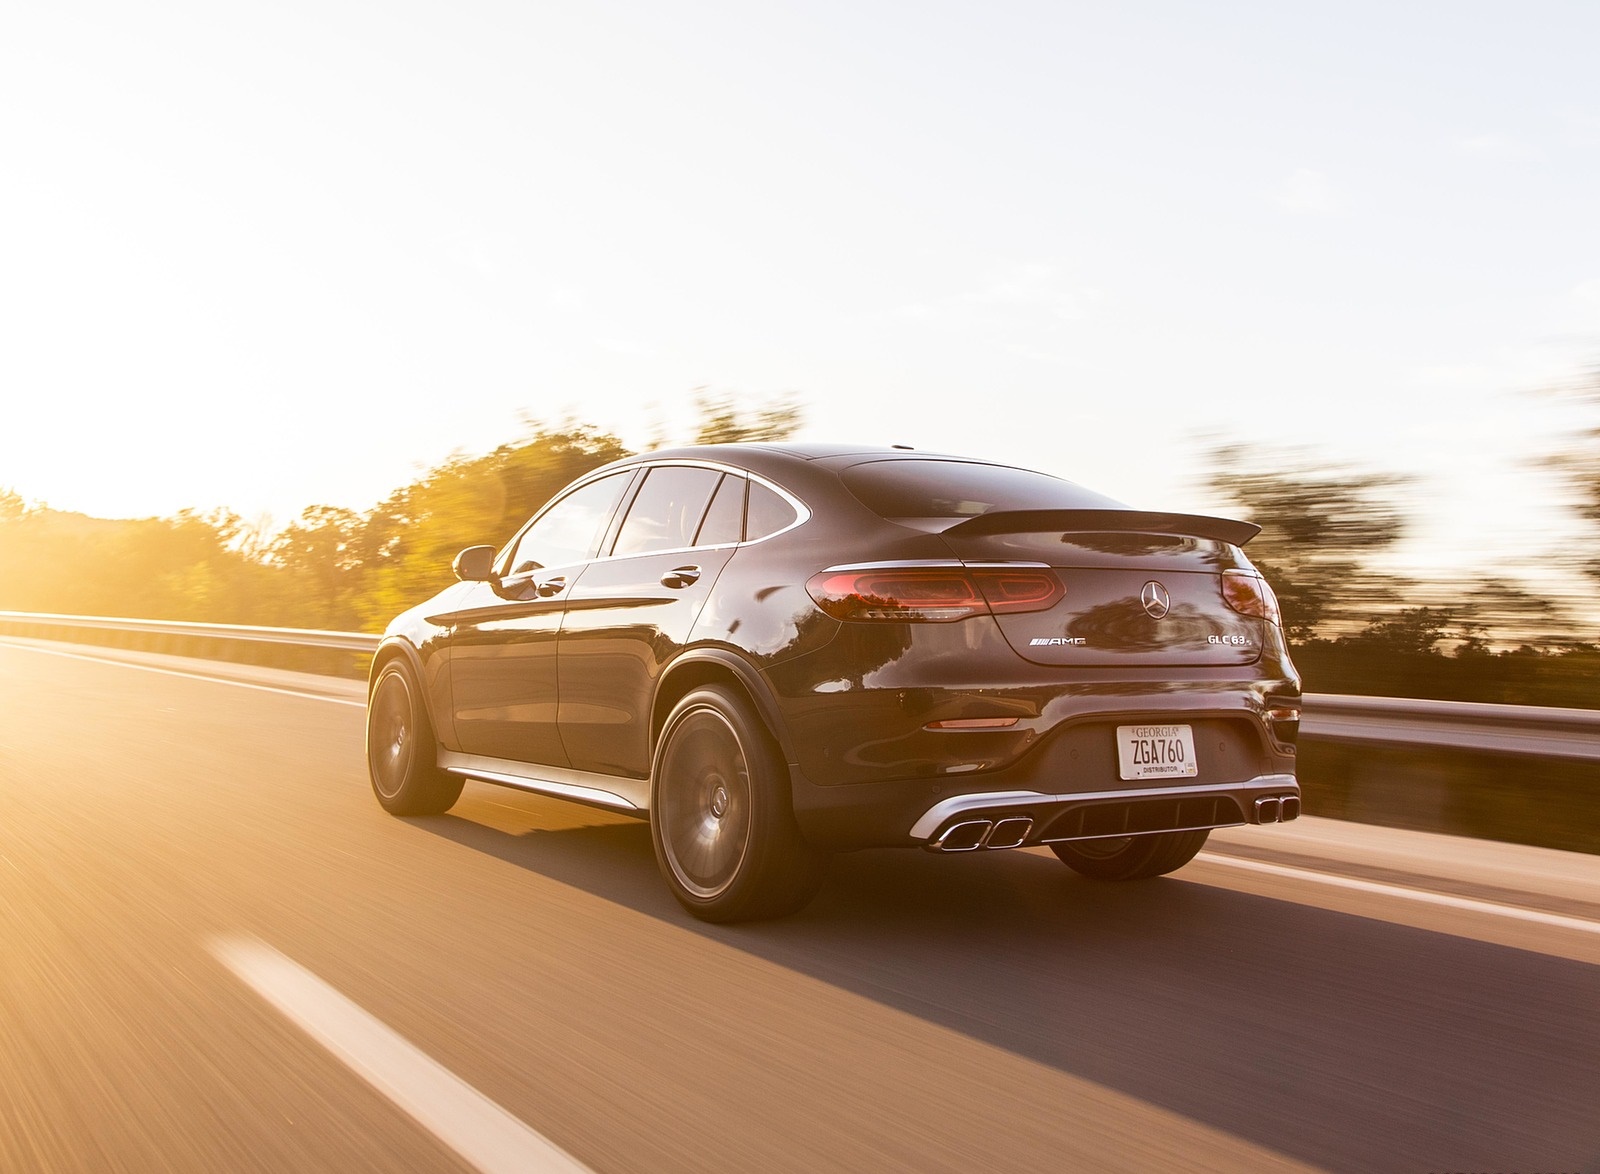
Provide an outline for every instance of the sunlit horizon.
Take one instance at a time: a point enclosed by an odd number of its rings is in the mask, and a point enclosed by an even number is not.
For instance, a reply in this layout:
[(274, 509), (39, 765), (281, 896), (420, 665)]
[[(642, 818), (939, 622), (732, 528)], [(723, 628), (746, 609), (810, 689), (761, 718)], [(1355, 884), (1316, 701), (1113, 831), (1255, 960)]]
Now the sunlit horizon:
[(1600, 99), (1586, 79), (1600, 13), (1587, 6), (1449, 13), (1449, 38), (1425, 9), (1347, 5), (1335, 19), (1252, 4), (1201, 13), (1172, 4), (1142, 15), (1015, 4), (933, 12), (911, 6), (533, 10), (509, 6), (385, 17), (340, 4), (203, 14), (163, 4), (28, 7), (0, 46), (0, 93), (19, 116), (0, 126), (10, 179), (0, 198), (6, 428), (0, 435), (0, 486), (55, 509), (122, 518), (225, 509), (272, 530), (314, 504), (364, 510), (454, 454), (477, 455), (523, 436), (523, 420), (593, 423), (636, 449), (689, 437), (697, 388), (753, 406), (788, 398), (807, 411), (801, 438), (910, 445), (1043, 468), (1141, 506), (1205, 509), (1205, 453), (1233, 442), (1413, 479), (1405, 502), (1417, 524), (1395, 558), (1438, 577), (1473, 562), (1549, 581), (1549, 556), (1572, 531), (1548, 458), (1592, 420), (1550, 394), (1600, 360)]

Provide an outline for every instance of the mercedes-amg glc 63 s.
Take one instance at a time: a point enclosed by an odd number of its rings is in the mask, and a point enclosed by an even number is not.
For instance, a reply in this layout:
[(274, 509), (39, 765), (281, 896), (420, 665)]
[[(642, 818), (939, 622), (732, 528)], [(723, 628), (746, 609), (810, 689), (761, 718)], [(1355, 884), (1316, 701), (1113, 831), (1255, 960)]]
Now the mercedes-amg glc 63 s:
[(390, 623), (371, 670), (367, 742), (372, 785), (383, 808), (400, 816), (448, 810), (470, 778), (647, 817), (661, 871), (674, 896), (696, 917), (722, 922), (791, 913), (815, 894), (828, 852), (890, 845), (956, 853), (1045, 845), (1079, 874), (1108, 881), (1150, 877), (1177, 869), (1195, 856), (1212, 828), (1295, 819), (1301, 806), (1294, 759), (1301, 698), (1272, 591), (1241, 549), (1258, 528), (1235, 520), (1137, 510), (1054, 476), (1000, 464), (896, 449), (784, 443), (690, 447), (624, 458), (566, 487), (502, 547), (469, 546), (453, 564), (459, 582)]

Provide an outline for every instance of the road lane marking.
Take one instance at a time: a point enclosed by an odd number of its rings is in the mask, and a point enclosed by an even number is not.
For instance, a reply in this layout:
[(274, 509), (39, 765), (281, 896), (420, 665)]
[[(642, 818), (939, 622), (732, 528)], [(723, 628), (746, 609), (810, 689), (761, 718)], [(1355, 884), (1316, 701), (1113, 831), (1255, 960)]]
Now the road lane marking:
[(1521, 908), (1515, 906), (1319, 872), (1203, 851), (1197, 858), (1202, 861), (1367, 893), (1389, 896), (1451, 908), (1503, 917), (1600, 935), (1600, 922)]
[(264, 943), (246, 936), (214, 939), (210, 951), (242, 981), (470, 1164), (487, 1174), (587, 1173), (588, 1168), (486, 1097), (318, 977)]
[(101, 657), (52, 649), (47, 649), (0, 640), (0, 646), (68, 658), (208, 682), (247, 688), (286, 695), (366, 708), (366, 700), (347, 699), (324, 694), (265, 685), (222, 677), (152, 666), (112, 657)]

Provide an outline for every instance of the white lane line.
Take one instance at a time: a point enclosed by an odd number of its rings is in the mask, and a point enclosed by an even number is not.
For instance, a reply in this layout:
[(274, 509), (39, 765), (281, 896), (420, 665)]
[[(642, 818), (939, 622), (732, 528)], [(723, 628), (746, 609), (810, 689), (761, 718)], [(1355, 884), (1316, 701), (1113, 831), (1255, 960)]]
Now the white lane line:
[(1521, 908), (1515, 906), (1358, 879), (1203, 851), (1197, 859), (1227, 866), (1367, 893), (1389, 896), (1456, 909), (1470, 911), (1600, 935), (1600, 922)]
[(347, 699), (318, 693), (264, 685), (221, 677), (145, 665), (117, 658), (102, 657), (0, 641), (0, 645), (9, 648), (121, 667), (220, 684), (365, 708), (366, 700)]
[(534, 1172), (585, 1172), (589, 1169), (497, 1105), (322, 980), (262, 942), (248, 937), (217, 938), (210, 947), (214, 955), (245, 983), (469, 1163), (487, 1174), (530, 1174)]

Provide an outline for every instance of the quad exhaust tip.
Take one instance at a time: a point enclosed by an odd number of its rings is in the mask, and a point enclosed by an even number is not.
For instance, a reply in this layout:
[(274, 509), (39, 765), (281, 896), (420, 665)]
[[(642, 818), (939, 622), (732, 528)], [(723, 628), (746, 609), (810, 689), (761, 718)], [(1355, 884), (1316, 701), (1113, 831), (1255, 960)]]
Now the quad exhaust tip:
[(1019, 847), (1033, 829), (1033, 819), (1029, 817), (1012, 817), (996, 821), (981, 819), (955, 823), (928, 845), (932, 850), (943, 852), (967, 852), (982, 849), (1001, 849)]
[(1000, 849), (1020, 846), (1031, 831), (1033, 822), (1031, 818), (1018, 817), (1000, 820), (995, 824), (984, 845), (992, 849)]
[(1299, 816), (1301, 803), (1300, 798), (1294, 795), (1266, 796), (1256, 799), (1254, 807), (1256, 817), (1255, 822), (1259, 824), (1267, 824), (1292, 821)]
[(992, 820), (975, 820), (958, 823), (952, 826), (931, 845), (938, 850), (945, 852), (962, 852), (978, 850), (993, 826)]

